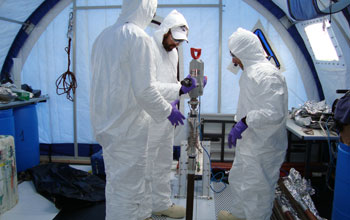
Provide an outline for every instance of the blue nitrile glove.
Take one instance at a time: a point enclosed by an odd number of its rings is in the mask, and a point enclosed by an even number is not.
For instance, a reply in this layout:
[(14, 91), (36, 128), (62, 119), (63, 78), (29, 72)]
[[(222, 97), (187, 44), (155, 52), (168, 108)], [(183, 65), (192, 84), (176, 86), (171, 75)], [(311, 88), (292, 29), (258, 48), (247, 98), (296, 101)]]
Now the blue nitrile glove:
[(189, 92), (193, 89), (196, 88), (197, 82), (195, 78), (191, 77), (191, 75), (189, 74), (185, 77), (191, 80), (191, 85), (188, 87), (187, 87), (183, 85), (182, 85), (180, 89), (183, 95), (184, 94), (185, 94)]
[(171, 103), (172, 109), (170, 116), (168, 118), (172, 125), (179, 125), (179, 123), (184, 124), (183, 119), (185, 119), (185, 118), (182, 114), (177, 108), (176, 106), (179, 102), (178, 98), (176, 101), (175, 99), (175, 101)]
[[(228, 139), (228, 144), (229, 148), (232, 148), (232, 146), (236, 146), (236, 143), (237, 139), (241, 139), (242, 138), (241, 134), (246, 130), (248, 126), (241, 120), (234, 126), (232, 128), (229, 134)], [(245, 120), (245, 117), (244, 119)]]

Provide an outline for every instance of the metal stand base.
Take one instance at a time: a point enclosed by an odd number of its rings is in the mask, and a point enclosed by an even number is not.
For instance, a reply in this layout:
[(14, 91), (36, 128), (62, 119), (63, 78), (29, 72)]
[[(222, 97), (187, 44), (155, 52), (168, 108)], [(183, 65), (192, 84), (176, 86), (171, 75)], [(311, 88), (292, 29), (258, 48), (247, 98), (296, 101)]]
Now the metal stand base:
[[(202, 152), (197, 152), (196, 163), (199, 167), (196, 166), (196, 171), (194, 176), (202, 176), (202, 185), (201, 192), (193, 197), (200, 199), (213, 199), (210, 195), (210, 177), (211, 173), (210, 168), (210, 161), (208, 156), (202, 148)], [(187, 188), (188, 162), (188, 158), (186, 150), (188, 146), (187, 141), (182, 141), (181, 146), (181, 152), (179, 162), (179, 182), (177, 194), (175, 194), (175, 198), (186, 198), (187, 194)], [(210, 155), (210, 141), (202, 141), (201, 144), (206, 150)]]

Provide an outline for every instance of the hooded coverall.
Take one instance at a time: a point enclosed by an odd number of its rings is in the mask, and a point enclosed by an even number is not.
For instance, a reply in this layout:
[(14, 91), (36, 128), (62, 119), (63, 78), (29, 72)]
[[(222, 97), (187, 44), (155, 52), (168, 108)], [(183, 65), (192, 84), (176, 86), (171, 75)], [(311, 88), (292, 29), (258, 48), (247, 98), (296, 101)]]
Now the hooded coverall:
[[(173, 155), (174, 131), (175, 127), (167, 120), (159, 122), (152, 120), (150, 125), (149, 142), (148, 141), (152, 169), (152, 210), (155, 212), (166, 210), (172, 205), (171, 197), (170, 178)], [(164, 35), (172, 28), (180, 26), (186, 26), (188, 30), (188, 25), (183, 15), (175, 10), (173, 10), (162, 22), (159, 28), (155, 32), (153, 38), (157, 65), (156, 76), (155, 75), (156, 80), (154, 84), (159, 90), (161, 94), (169, 103), (179, 98), (179, 92), (181, 85), (177, 79), (178, 52), (176, 48), (169, 52), (165, 50), (162, 44)]]
[(160, 94), (155, 86), (151, 84), (156, 67), (151, 38), (143, 31), (155, 15), (157, 4), (157, 0), (123, 0), (122, 11), (116, 23), (103, 31), (97, 38), (94, 43), (91, 58), (91, 70), (93, 74), (91, 86), (90, 103), (91, 119), (93, 127), (94, 136), (103, 149), (106, 177), (106, 220), (142, 220), (151, 216), (151, 209), (146, 207), (145, 198), (150, 192), (150, 171), (147, 167), (148, 151), (148, 136), (150, 117), (160, 122), (165, 120), (171, 113), (172, 107)]
[(242, 134), (242, 139), (238, 139), (234, 161), (229, 176), (230, 187), (233, 194), (232, 215), (238, 218), (242, 218), (250, 220), (269, 220), (271, 215), (273, 204), (275, 187), (279, 176), (280, 167), (284, 160), (287, 147), (287, 142), (286, 121), (288, 114), (288, 92), (284, 76), (266, 59), (262, 46), (257, 36), (249, 31), (240, 28), (229, 37), (229, 49), (235, 56), (241, 60), (244, 69), (241, 75), (239, 82), (240, 90), (237, 111), (237, 120), (241, 120), (245, 116), (248, 127)]

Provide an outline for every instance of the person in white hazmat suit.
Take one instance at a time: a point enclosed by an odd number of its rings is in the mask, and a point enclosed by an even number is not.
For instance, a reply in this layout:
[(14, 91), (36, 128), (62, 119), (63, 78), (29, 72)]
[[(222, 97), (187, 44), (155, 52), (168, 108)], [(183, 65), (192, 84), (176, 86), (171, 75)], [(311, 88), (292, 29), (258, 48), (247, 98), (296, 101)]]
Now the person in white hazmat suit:
[[(149, 140), (148, 144), (149, 148), (149, 155), (151, 159), (152, 181), (152, 192), (150, 204), (154, 215), (161, 215), (173, 218), (183, 218), (186, 212), (184, 207), (173, 204), (170, 198), (171, 194), (170, 181), (173, 156), (174, 128), (168, 120), (164, 120), (160, 123), (152, 119), (150, 127)], [(160, 26), (154, 33), (153, 38), (157, 63), (156, 80), (155, 84), (161, 94), (169, 103), (175, 100), (179, 99), (180, 94), (189, 92), (194, 86), (190, 89), (182, 87), (177, 78), (178, 52), (176, 48), (184, 41), (187, 41), (188, 31), (189, 27), (183, 15), (174, 9), (165, 17)]]
[(272, 212), (275, 188), (280, 173), (279, 170), (284, 160), (287, 147), (286, 121), (288, 114), (288, 93), (285, 79), (276, 67), (267, 60), (262, 46), (257, 36), (251, 32), (239, 27), (229, 38), (229, 49), (232, 56), (232, 62), (229, 66), (228, 69), (235, 73), (235, 68), (239, 68), (243, 70), (239, 82), (240, 90), (236, 116), (239, 121), (232, 129), (228, 137), (229, 147), (236, 146), (236, 151), (234, 161), (229, 174), (229, 182), (233, 197), (233, 203), (230, 212), (226, 211), (220, 211), (218, 215), (218, 220), (235, 220), (239, 219), (256, 220), (269, 220)]
[(94, 43), (91, 58), (91, 70), (93, 74), (91, 83), (90, 104), (90, 111), (93, 130), (95, 138), (102, 147), (106, 176), (106, 220), (138, 220), (151, 219), (152, 211), (145, 202), (146, 196), (151, 192), (150, 177), (150, 171), (147, 167), (148, 153), (148, 136), (150, 117), (159, 122), (169, 119), (173, 125), (183, 123), (184, 116), (178, 111), (175, 105), (167, 102), (152, 83), (152, 79), (156, 66), (152, 40), (144, 30), (151, 21), (155, 14), (157, 6), (157, 0), (123, 0), (122, 11), (116, 23), (102, 31)]

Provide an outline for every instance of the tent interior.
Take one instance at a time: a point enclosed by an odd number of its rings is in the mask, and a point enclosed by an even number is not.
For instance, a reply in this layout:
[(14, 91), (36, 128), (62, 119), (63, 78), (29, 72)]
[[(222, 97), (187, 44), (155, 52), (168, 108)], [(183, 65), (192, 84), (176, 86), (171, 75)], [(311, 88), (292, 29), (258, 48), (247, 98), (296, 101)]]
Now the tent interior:
[[(237, 110), (240, 72), (236, 75), (230, 73), (227, 67), (231, 61), (227, 38), (239, 27), (250, 30), (258, 35), (271, 62), (279, 68), (286, 80), (288, 88), (288, 110), (299, 108), (309, 101), (322, 102), (331, 107), (336, 100), (343, 96), (343, 92), (349, 89), (350, 81), (350, 0), (330, 0), (267, 0), (159, 0), (155, 20), (161, 21), (174, 8), (183, 14), (189, 25), (188, 43), (184, 43), (178, 48), (179, 56), (179, 79), (183, 79), (188, 73), (191, 58), (190, 48), (201, 48), (201, 59), (204, 63), (208, 82), (200, 99), (200, 114), (205, 121), (218, 120), (216, 125), (209, 123), (205, 126), (218, 132), (217, 137), (209, 140), (213, 142), (210, 153), (212, 161), (223, 165), (223, 169), (234, 160), (234, 149), (227, 149), (222, 153), (221, 143), (227, 146), (226, 138), (229, 132), (229, 121), (223, 131), (224, 139), (220, 139), (222, 125), (232, 119)], [(85, 165), (90, 166), (92, 155), (102, 149), (93, 136), (90, 118), (90, 85), (92, 78), (90, 58), (94, 41), (105, 28), (115, 23), (121, 11), (122, 0), (15, 0), (0, 0), (0, 62), (1, 72), (0, 79), (2, 84), (11, 83), (20, 88), (25, 83), (35, 90), (40, 90), (43, 99), (35, 104), (38, 133), (38, 146), (41, 163), (54, 162)], [(316, 190), (314, 201), (322, 217), (330, 219), (333, 193), (328, 188), (329, 175), (327, 170), (315, 172), (309, 177)], [(289, 141), (297, 142), (284, 170), (294, 167), (303, 173), (306, 156), (305, 143), (299, 143), (291, 133)], [(58, 83), (60, 78), (67, 70), (74, 73), (77, 86), (73, 95), (61, 94), (62, 88)], [(321, 148), (313, 147), (309, 161), (318, 160), (321, 153), (321, 162), (327, 167), (330, 162), (328, 150), (333, 143), (325, 138)], [(186, 124), (176, 128), (174, 153), (187, 137)], [(189, 111), (188, 99), (181, 98), (180, 108), (186, 117)], [(49, 215), (33, 215), (31, 219), (46, 219), (54, 217), (58, 213), (57, 209)], [(4, 219), (15, 219), (15, 215), (9, 210), (3, 215)], [(158, 25), (150, 24), (146, 31), (151, 35)], [(26, 183), (22, 182), (19, 186), (19, 193), (23, 192)], [(45, 206), (42, 200), (37, 203)], [(69, 46), (71, 52), (66, 54)], [(18, 214), (16, 219), (22, 217)]]

